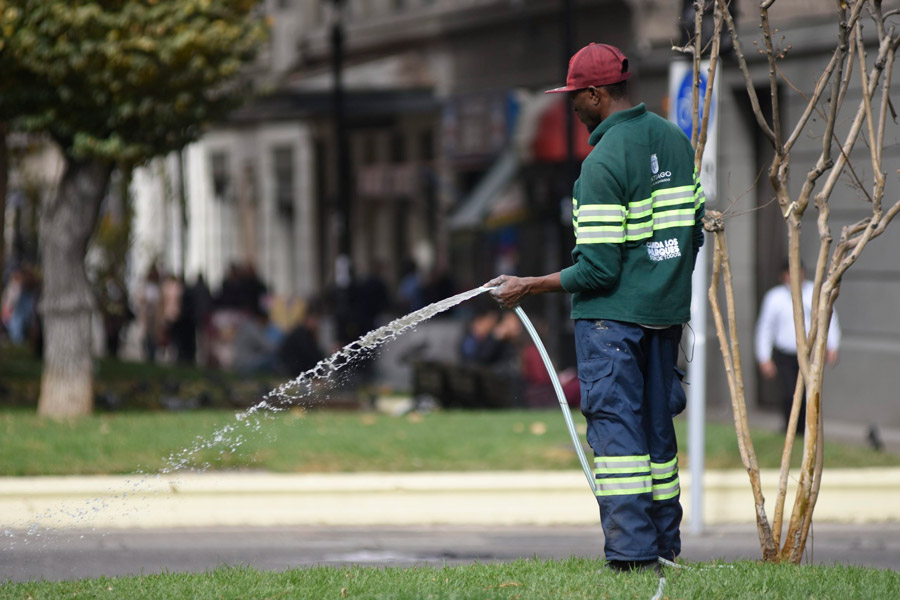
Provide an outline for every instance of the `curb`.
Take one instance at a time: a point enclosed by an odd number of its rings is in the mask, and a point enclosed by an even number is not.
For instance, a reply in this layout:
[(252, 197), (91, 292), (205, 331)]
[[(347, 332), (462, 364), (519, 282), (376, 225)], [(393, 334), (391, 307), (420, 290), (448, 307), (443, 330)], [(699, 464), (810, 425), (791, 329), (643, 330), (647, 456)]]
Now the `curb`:
[[(597, 506), (580, 471), (523, 471), (513, 472), (445, 473), (274, 474), (266, 473), (188, 473), (171, 476), (30, 477), (0, 478), (0, 525), (5, 529), (24, 529), (35, 526), (54, 528), (157, 528), (205, 526), (354, 525), (562, 525), (597, 524)], [(825, 470), (815, 514), (817, 522), (848, 523), (873, 523), (900, 521), (900, 468)], [(755, 507), (747, 473), (743, 471), (708, 471), (704, 476), (704, 525), (755, 523)], [(778, 471), (765, 471), (761, 473), (768, 512), (772, 514), (777, 491)], [(682, 506), (690, 507), (690, 476), (681, 473)], [(794, 484), (788, 488), (787, 510), (793, 504)]]

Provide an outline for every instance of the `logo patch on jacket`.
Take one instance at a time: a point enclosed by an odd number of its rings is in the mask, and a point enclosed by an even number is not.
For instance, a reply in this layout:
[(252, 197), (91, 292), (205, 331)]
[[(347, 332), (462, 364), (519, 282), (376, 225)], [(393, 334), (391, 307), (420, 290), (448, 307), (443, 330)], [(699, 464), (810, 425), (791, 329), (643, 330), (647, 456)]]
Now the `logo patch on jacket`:
[(649, 258), (653, 261), (657, 262), (680, 257), (681, 253), (677, 237), (662, 241), (648, 241), (646, 245)]
[(651, 180), (650, 178), (651, 187), (654, 186), (671, 181), (672, 172), (667, 170), (660, 170), (659, 160), (657, 154), (653, 153), (650, 157)]

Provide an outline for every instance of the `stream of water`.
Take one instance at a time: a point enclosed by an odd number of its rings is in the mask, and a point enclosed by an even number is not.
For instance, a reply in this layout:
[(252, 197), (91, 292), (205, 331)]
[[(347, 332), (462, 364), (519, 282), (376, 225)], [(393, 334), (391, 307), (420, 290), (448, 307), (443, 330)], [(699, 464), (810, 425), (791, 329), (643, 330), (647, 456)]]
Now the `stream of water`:
[[(113, 491), (116, 500), (141, 491), (149, 480), (187, 470), (206, 470), (211, 464), (198, 464), (197, 455), (206, 450), (220, 449), (220, 454), (236, 451), (244, 442), (248, 433), (261, 431), (263, 418), (270, 418), (275, 414), (296, 406), (308, 405), (325, 399), (327, 391), (339, 383), (339, 373), (362, 358), (373, 356), (380, 347), (431, 318), (485, 292), (487, 288), (479, 287), (445, 299), (408, 314), (366, 334), (319, 362), (312, 368), (267, 393), (261, 400), (246, 410), (235, 414), (235, 421), (221, 427), (204, 437), (198, 437), (192, 445), (171, 454), (164, 460), (164, 466), (155, 473), (137, 471), (135, 479), (126, 481), (125, 485), (130, 491)], [(3, 550), (12, 550), (17, 542), (29, 543), (39, 541), (49, 543), (47, 534), (51, 529), (42, 524), (62, 520), (89, 523), (91, 516), (108, 508), (108, 504), (101, 498), (96, 498), (75, 506), (65, 506), (40, 514), (37, 521), (27, 524), (16, 524), (1, 533), (8, 540)]]
[(284, 383), (269, 392), (257, 403), (245, 411), (236, 414), (236, 421), (220, 428), (207, 437), (200, 439), (193, 445), (169, 456), (159, 474), (169, 474), (192, 466), (194, 457), (201, 451), (213, 448), (235, 449), (244, 442), (243, 432), (249, 428), (255, 431), (260, 429), (259, 417), (266, 417), (293, 407), (315, 402), (317, 397), (338, 383), (338, 373), (361, 358), (373, 356), (380, 347), (432, 317), (485, 292), (487, 288), (479, 287), (445, 299), (408, 314), (366, 334), (321, 361), (292, 380)]

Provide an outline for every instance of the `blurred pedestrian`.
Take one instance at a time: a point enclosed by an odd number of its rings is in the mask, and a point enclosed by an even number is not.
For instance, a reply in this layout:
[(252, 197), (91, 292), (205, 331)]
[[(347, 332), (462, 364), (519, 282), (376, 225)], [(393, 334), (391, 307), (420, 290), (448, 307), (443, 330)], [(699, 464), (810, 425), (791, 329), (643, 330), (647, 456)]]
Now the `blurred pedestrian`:
[(14, 343), (21, 343), (21, 336), (19, 333), (14, 334), (12, 330), (16, 328), (12, 323), (15, 310), (22, 292), (24, 275), (20, 268), (15, 268), (11, 273), (2, 293), (2, 298), (0, 298), (0, 320)]
[[(756, 357), (762, 376), (766, 379), (777, 379), (777, 386), (783, 417), (783, 430), (787, 432), (796, 383), (799, 375), (799, 367), (790, 282), (789, 262), (785, 260), (779, 277), (780, 283), (769, 290), (764, 296), (756, 326), (755, 345)], [(837, 312), (834, 310), (827, 336), (826, 347), (826, 363), (831, 366), (837, 363), (840, 338), (840, 328)], [(811, 322), (813, 283), (806, 279), (805, 269), (801, 266), (801, 290), (806, 330), (808, 334)], [(806, 402), (801, 401), (796, 433), (803, 435), (805, 431)]]
[(37, 314), (36, 308), (40, 292), (40, 280), (34, 269), (29, 265), (23, 265), (13, 271), (2, 296), (2, 319), (11, 340), (14, 344), (19, 345), (33, 339)]
[(398, 305), (398, 309), (401, 315), (409, 313), (424, 307), (424, 287), (421, 275), (415, 262), (411, 259), (407, 259), (403, 264), (397, 297)]
[(312, 300), (306, 303), (306, 309), (300, 321), (289, 331), (281, 342), (277, 351), (279, 369), (289, 377), (295, 377), (313, 367), (324, 358), (324, 354), (319, 343), (319, 335), (318, 331), (321, 309), (319, 301)]
[(499, 311), (490, 307), (481, 307), (469, 322), (463, 335), (459, 348), (460, 359), (463, 364), (476, 364), (485, 353), (484, 347), (487, 343), (499, 321)]
[(258, 275), (254, 265), (248, 262), (239, 269), (238, 288), (238, 307), (247, 312), (253, 313), (259, 309), (264, 307), (264, 299), (268, 292), (268, 288)]
[(209, 341), (212, 314), (214, 305), (212, 294), (202, 273), (198, 273), (194, 283), (188, 288), (193, 315), (195, 330), (195, 358), (198, 354), (201, 364), (208, 365), (209, 361), (210, 346)]
[(173, 273), (163, 278), (161, 286), (161, 309), (163, 317), (163, 325), (158, 343), (168, 361), (172, 361), (177, 358), (177, 336), (181, 333), (178, 329), (184, 295), (184, 286), (182, 280)]
[(156, 361), (157, 351), (163, 333), (164, 323), (162, 312), (162, 296), (160, 274), (155, 264), (150, 266), (144, 279), (141, 283), (138, 293), (138, 321), (140, 328), (145, 359), (151, 363)]
[(301, 321), (307, 308), (307, 304), (301, 297), (294, 295), (288, 295), (276, 294), (270, 296), (269, 307), (269, 317), (271, 325), (278, 330), (281, 336), (285, 335)]
[(373, 269), (362, 277), (358, 283), (355, 302), (359, 302), (363, 320), (363, 328), (367, 332), (382, 324), (385, 315), (389, 310), (391, 302), (389, 290), (382, 273), (384, 269), (379, 262)]
[(268, 334), (268, 315), (261, 306), (241, 320), (237, 326), (233, 342), (233, 358), (232, 367), (237, 371), (244, 374), (275, 374), (277, 361), (276, 355), (277, 346)]
[(506, 375), (513, 375), (518, 377), (520, 372), (520, 359), (522, 324), (517, 315), (511, 311), (504, 311), (499, 317), (496, 323), (490, 332), (480, 343), (475, 357), (475, 362), (480, 365), (489, 367), (493, 370)]
[(17, 268), (10, 273), (9, 279), (3, 289), (3, 293), (0, 297), (0, 321), (8, 332), (13, 313), (19, 300), (19, 296), (22, 292), (22, 270)]
[(105, 338), (105, 347), (107, 355), (112, 358), (118, 358), (121, 342), (121, 332), (134, 317), (134, 313), (130, 309), (124, 286), (119, 284), (113, 276), (107, 276), (103, 282), (101, 292), (98, 299), (99, 306), (103, 321)]
[(195, 290), (185, 286), (183, 280), (178, 280), (181, 289), (177, 314), (174, 320), (170, 322), (169, 331), (171, 342), (175, 350), (175, 360), (181, 364), (191, 365), (196, 362), (197, 336), (197, 311), (195, 305)]
[[(452, 277), (446, 268), (440, 267), (435, 267), (429, 274), (429, 276), (423, 288), (422, 298), (422, 302), (424, 306), (443, 300), (455, 294), (455, 284)], [(441, 314), (444, 316), (449, 316), (453, 313), (453, 308)]]

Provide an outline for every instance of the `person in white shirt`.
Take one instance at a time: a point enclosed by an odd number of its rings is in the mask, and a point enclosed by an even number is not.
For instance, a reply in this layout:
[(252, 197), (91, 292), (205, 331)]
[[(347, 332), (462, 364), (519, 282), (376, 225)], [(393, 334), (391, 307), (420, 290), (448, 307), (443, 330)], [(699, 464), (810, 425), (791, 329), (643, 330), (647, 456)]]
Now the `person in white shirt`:
[[(784, 418), (784, 430), (787, 431), (794, 390), (799, 372), (788, 264), (786, 260), (780, 277), (781, 283), (768, 291), (763, 300), (756, 326), (755, 352), (761, 374), (767, 379), (777, 378)], [(827, 338), (826, 364), (833, 365), (837, 362), (840, 337), (840, 328), (836, 310), (832, 316)], [(806, 331), (809, 332), (812, 303), (813, 282), (804, 279), (802, 286), (802, 294)], [(803, 435), (805, 420), (805, 403), (802, 403), (796, 432)], [(801, 271), (801, 276), (805, 278), (805, 272)]]

